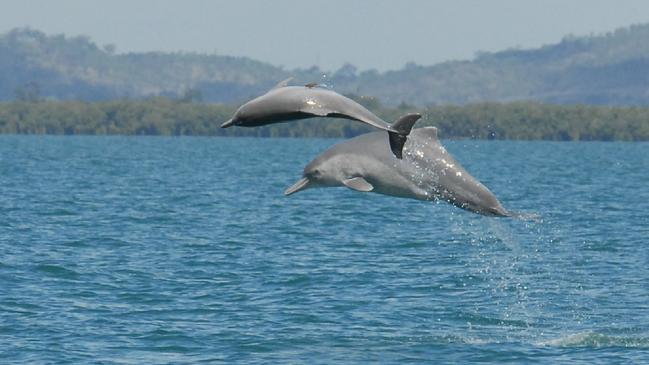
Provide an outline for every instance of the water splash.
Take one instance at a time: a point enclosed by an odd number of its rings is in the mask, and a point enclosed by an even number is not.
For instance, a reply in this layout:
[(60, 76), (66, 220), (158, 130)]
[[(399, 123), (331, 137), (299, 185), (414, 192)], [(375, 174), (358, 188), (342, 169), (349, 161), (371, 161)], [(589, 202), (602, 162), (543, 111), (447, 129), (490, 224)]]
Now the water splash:
[(649, 338), (645, 337), (620, 336), (608, 335), (594, 331), (585, 331), (582, 332), (570, 334), (554, 339), (542, 341), (536, 344), (540, 346), (563, 347), (592, 347), (596, 348), (613, 347), (636, 348), (640, 348), (644, 349), (649, 348)]

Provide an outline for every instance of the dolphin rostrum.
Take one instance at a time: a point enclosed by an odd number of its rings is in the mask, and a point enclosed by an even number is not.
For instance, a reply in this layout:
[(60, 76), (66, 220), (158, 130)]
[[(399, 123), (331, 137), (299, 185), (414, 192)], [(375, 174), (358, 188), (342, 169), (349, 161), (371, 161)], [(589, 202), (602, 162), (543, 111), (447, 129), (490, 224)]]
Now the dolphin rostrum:
[(319, 87), (315, 84), (311, 83), (304, 86), (287, 86), (288, 78), (266, 93), (244, 104), (237, 110), (232, 118), (221, 125), (222, 129), (232, 126), (255, 127), (275, 123), (317, 117), (335, 117), (359, 121), (388, 132), (390, 148), (395, 156), (401, 160), (403, 147), (413, 125), (422, 116), (418, 114), (409, 114), (390, 125), (361, 105), (353, 100), (326, 88)]
[(487, 216), (511, 216), (515, 215), (505, 209), (491, 191), (466, 171), (441, 144), (437, 136), (437, 127), (427, 127), (413, 130), (403, 150), (403, 160), (395, 159), (387, 148), (385, 134), (378, 132), (368, 133), (335, 145), (318, 156), (305, 167), (302, 178), (286, 190), (284, 194), (289, 195), (308, 188), (345, 186), (351, 189), (362, 192), (371, 192), (400, 197), (431, 201), (444, 200), (458, 207)]

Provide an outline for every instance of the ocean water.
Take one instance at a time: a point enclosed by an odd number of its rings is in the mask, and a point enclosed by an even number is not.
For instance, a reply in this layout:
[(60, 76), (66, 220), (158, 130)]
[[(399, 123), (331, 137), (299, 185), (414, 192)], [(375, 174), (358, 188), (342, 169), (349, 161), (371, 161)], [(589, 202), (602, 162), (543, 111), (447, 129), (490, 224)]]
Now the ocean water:
[(4, 364), (159, 364), (220, 363), (255, 364), (464, 363), (649, 363), (649, 143), (570, 143), (483, 141), (449, 141), (443, 142), (468, 171), (488, 186), (509, 209), (540, 214), (534, 221), (482, 217), (443, 203), (432, 203), (354, 192), (343, 188), (313, 189), (284, 198), (282, 191), (300, 177), (303, 166), (336, 140), (316, 139), (0, 136), (0, 362)]

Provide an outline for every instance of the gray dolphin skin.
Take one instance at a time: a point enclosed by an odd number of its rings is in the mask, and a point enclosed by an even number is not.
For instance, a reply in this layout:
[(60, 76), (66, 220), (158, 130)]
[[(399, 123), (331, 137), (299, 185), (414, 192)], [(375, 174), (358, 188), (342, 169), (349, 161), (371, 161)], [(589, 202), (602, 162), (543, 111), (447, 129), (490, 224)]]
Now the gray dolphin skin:
[(408, 139), (403, 150), (403, 160), (395, 159), (388, 148), (385, 134), (380, 132), (368, 133), (333, 146), (318, 156), (304, 168), (303, 177), (285, 191), (286, 196), (309, 188), (345, 186), (359, 192), (372, 192), (399, 197), (430, 201), (443, 200), (463, 209), (483, 215), (505, 217), (514, 215), (505, 209), (491, 191), (466, 171), (441, 144), (437, 136), (437, 128), (433, 127), (414, 129)]
[(335, 117), (359, 121), (388, 132), (390, 149), (399, 160), (402, 156), (402, 150), (408, 135), (414, 124), (421, 116), (417, 114), (411, 114), (390, 125), (358, 103), (329, 89), (319, 87), (315, 84), (309, 84), (305, 86), (286, 86), (291, 79), (287, 79), (265, 94), (254, 99), (239, 107), (232, 118), (221, 125), (222, 129), (232, 126), (253, 127), (282, 122), (317, 117)]

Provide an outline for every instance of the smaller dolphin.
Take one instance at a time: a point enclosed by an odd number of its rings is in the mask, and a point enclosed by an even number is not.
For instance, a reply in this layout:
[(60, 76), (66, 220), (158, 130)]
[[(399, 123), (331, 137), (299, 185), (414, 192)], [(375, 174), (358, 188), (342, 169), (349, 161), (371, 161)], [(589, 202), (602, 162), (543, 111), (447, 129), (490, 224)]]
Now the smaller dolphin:
[(303, 177), (284, 192), (286, 196), (308, 188), (345, 186), (351, 189), (362, 192), (374, 192), (387, 195), (428, 201), (443, 200), (463, 209), (483, 215), (505, 217), (515, 215), (505, 209), (491, 191), (466, 171), (446, 150), (441, 144), (437, 136), (437, 127), (413, 129), (404, 148), (402, 161), (395, 159), (387, 148), (384, 134), (379, 132), (370, 133), (336, 144), (318, 156), (304, 168)]
[(222, 129), (232, 126), (252, 127), (287, 121), (318, 117), (335, 117), (359, 121), (389, 132), (389, 144), (393, 153), (397, 158), (401, 159), (403, 146), (413, 125), (421, 116), (417, 114), (410, 114), (400, 119), (392, 125), (390, 125), (358, 103), (342, 95), (313, 83), (302, 86), (287, 86), (290, 78), (281, 82), (267, 93), (252, 100), (239, 107), (232, 118), (221, 125)]

